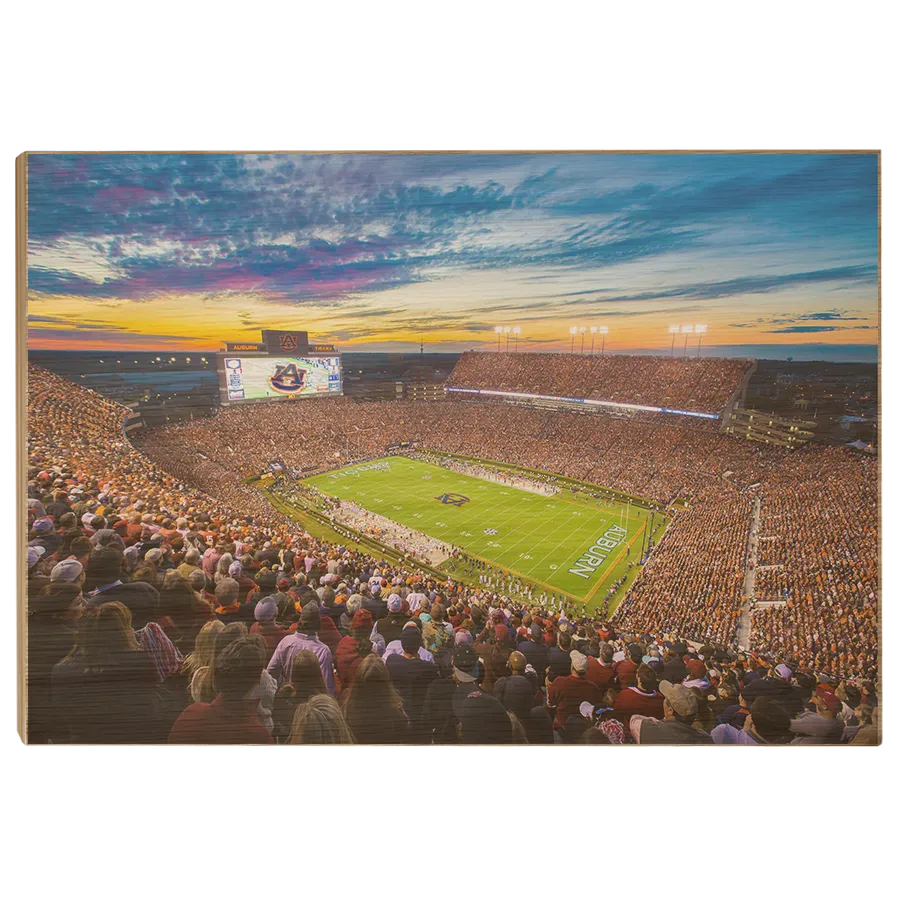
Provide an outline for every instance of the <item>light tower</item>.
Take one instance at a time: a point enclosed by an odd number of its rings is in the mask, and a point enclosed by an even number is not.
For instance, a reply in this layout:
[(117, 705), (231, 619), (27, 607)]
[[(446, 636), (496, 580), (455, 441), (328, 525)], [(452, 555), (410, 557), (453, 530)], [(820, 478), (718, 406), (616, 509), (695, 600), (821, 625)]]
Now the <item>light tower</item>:
[(506, 337), (506, 351), (509, 352), (509, 344), (511, 328), (507, 325), (503, 330)]
[(514, 351), (517, 352), (518, 348), (518, 341), (521, 330), (521, 326), (513, 326), (512, 330), (514, 337)]
[(500, 352), (500, 341), (503, 330), (502, 326), (495, 326), (494, 330), (497, 336), (497, 351)]
[(695, 326), (694, 332), (699, 335), (698, 342), (698, 351), (697, 356), (700, 357), (700, 346), (702, 342), (702, 336), (706, 333), (707, 329), (707, 325), (703, 324), (699, 324)]
[(571, 341), (570, 352), (574, 354), (574, 340), (578, 330), (576, 326), (572, 326), (569, 330), (571, 337)]
[(591, 340), (591, 348), (590, 353), (591, 357), (593, 357), (595, 336), (598, 330), (596, 326), (590, 326)]
[(674, 325), (669, 327), (669, 334), (672, 335), (672, 341), (671, 354), (674, 358), (674, 350), (675, 336), (680, 332), (680, 326)]
[(685, 335), (684, 352), (685, 357), (686, 355), (687, 346), (688, 340), (688, 335), (693, 334), (693, 325), (681, 325), (681, 332)]
[(581, 336), (581, 355), (583, 355), (585, 337), (586, 329), (585, 327), (580, 327), (579, 332)]
[(606, 326), (600, 326), (599, 331), (601, 335), (602, 340), (601, 355), (605, 355), (605, 339), (610, 329)]

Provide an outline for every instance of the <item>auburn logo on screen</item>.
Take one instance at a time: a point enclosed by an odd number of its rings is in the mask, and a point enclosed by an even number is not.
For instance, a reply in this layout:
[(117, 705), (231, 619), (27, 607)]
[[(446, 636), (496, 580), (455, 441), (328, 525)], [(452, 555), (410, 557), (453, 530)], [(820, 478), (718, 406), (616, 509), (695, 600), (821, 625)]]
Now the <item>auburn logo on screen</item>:
[(444, 505), (452, 505), (458, 507), (460, 507), (469, 502), (470, 502), (470, 498), (464, 495), (456, 493), (445, 493), (434, 498), (439, 501)]
[(275, 372), (268, 380), (271, 387), (277, 392), (287, 394), (297, 394), (304, 388), (306, 372), (293, 363), (283, 365), (275, 365)]
[(286, 334), (281, 335), (279, 341), (281, 350), (287, 352), (296, 351), (299, 345), (299, 341), (297, 335), (293, 334)]

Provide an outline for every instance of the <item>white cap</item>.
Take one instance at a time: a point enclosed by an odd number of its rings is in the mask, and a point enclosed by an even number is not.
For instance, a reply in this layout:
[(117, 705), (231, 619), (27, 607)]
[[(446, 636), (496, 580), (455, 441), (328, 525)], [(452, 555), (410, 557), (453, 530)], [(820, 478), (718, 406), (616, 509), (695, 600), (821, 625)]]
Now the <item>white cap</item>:
[(67, 559), (60, 562), (51, 570), (50, 577), (51, 582), (73, 582), (81, 576), (84, 570), (82, 564), (76, 559)]

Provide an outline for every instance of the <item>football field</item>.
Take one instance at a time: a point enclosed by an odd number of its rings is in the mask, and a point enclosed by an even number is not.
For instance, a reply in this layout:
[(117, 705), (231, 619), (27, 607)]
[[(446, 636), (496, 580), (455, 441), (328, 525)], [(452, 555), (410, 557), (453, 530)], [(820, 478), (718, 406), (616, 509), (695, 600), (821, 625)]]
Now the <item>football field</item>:
[(462, 474), (434, 465), (402, 457), (386, 458), (313, 476), (303, 482), (332, 497), (352, 501), (364, 508), (458, 548), (545, 588), (548, 592), (587, 602), (602, 596), (627, 569), (629, 562), (638, 560), (651, 511), (638, 507), (574, 496), (570, 492), (552, 497)]

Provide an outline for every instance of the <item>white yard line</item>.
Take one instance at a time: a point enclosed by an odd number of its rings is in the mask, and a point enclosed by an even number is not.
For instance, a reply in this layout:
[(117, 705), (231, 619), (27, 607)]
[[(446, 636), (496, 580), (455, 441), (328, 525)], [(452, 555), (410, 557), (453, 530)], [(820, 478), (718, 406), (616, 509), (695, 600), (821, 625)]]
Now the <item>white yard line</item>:
[[(562, 544), (563, 543), (559, 543), (530, 570), (529, 569), (529, 574), (539, 565), (543, 564), (549, 556), (558, 551)], [(610, 518), (607, 518), (604, 524), (603, 529), (605, 530), (611, 521), (612, 522), (614, 517)], [(552, 576), (544, 580), (550, 583)], [(556, 575), (559, 570), (555, 570), (552, 575)], [(601, 569), (597, 569), (596, 571), (601, 571)]]

